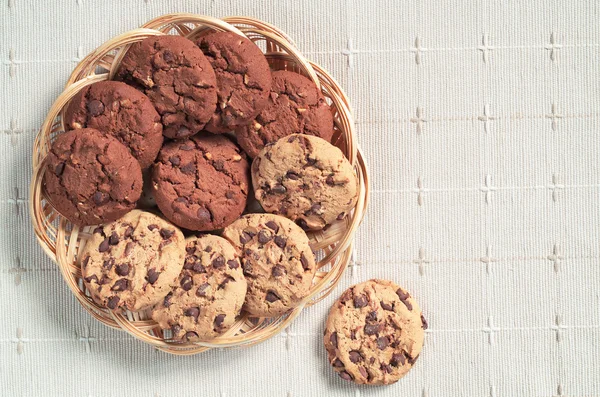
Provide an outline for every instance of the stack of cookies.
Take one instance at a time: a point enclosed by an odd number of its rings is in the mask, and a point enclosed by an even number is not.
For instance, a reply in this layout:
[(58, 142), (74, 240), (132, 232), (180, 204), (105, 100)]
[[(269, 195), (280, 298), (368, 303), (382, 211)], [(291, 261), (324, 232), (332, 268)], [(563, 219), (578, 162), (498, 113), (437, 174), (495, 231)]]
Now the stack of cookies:
[(306, 231), (319, 231), (344, 218), (357, 205), (358, 183), (354, 170), (341, 151), (330, 143), (333, 133), (333, 113), (317, 86), (304, 76), (290, 71), (273, 71), (260, 49), (248, 39), (230, 32), (206, 33), (193, 41), (176, 35), (155, 36), (133, 44), (123, 58), (113, 80), (89, 84), (72, 99), (64, 113), (65, 132), (56, 138), (47, 157), (43, 184), (46, 196), (55, 209), (77, 226), (88, 226), (91, 234), (79, 258), (85, 285), (94, 302), (110, 310), (148, 311), (161, 328), (170, 331), (172, 341), (210, 340), (230, 329), (242, 311), (256, 317), (276, 317), (296, 307), (309, 293), (317, 267)]

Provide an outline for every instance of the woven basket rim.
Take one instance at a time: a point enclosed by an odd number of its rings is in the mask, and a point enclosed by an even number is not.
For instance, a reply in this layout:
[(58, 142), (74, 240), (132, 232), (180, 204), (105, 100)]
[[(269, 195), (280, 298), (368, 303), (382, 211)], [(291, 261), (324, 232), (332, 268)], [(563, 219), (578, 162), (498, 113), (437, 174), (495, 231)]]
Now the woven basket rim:
[[(287, 36), (275, 26), (250, 17), (232, 16), (221, 19), (193, 14), (177, 13), (163, 15), (146, 23), (139, 28), (123, 33), (103, 43), (80, 61), (71, 74), (63, 91), (54, 102), (35, 140), (33, 151), (33, 173), (30, 189), (29, 209), (36, 237), (43, 250), (59, 267), (67, 285), (84, 308), (94, 317), (108, 326), (126, 331), (135, 337), (165, 352), (181, 355), (197, 354), (210, 348), (254, 345), (274, 336), (291, 323), (305, 307), (318, 302), (330, 293), (342, 276), (351, 258), (354, 235), (364, 216), (368, 201), (369, 185), (368, 170), (357, 143), (349, 100), (341, 87), (323, 68), (305, 58)], [(42, 179), (45, 167), (43, 161), (48, 152), (52, 136), (65, 130), (61, 116), (68, 101), (79, 91), (89, 84), (112, 78), (122, 57), (132, 43), (154, 35), (168, 34), (172, 31), (187, 37), (192, 37), (206, 29), (229, 31), (244, 35), (254, 41), (265, 41), (265, 54), (272, 68), (286, 68), (304, 74), (317, 84), (334, 109), (335, 126), (337, 133), (336, 146), (340, 147), (354, 167), (359, 181), (359, 196), (353, 212), (343, 220), (332, 225), (324, 231), (310, 233), (311, 247), (321, 252), (324, 257), (320, 261), (310, 294), (293, 309), (284, 315), (269, 319), (244, 316), (226, 333), (209, 341), (180, 343), (167, 340), (157, 324), (144, 313), (116, 313), (98, 306), (85, 292), (76, 258), (83, 248), (87, 230), (72, 224), (53, 209), (42, 190)], [(97, 67), (105, 68), (106, 72), (96, 74)], [(323, 271), (323, 266), (331, 267)]]

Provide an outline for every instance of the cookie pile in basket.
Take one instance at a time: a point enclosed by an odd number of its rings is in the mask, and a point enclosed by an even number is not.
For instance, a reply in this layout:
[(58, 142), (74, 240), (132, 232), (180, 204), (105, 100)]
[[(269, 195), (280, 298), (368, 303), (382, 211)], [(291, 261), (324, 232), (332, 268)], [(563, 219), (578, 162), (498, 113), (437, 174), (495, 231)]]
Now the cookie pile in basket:
[[(150, 311), (153, 319), (177, 341), (208, 340), (228, 330), (243, 309), (252, 316), (269, 317), (285, 314), (309, 294), (317, 265), (305, 231), (317, 231), (343, 219), (356, 205), (359, 184), (352, 166), (340, 150), (330, 143), (335, 128), (331, 109), (317, 86), (308, 78), (290, 71), (272, 71), (262, 51), (251, 41), (234, 33), (219, 32), (205, 35), (194, 41), (176, 35), (154, 36), (133, 44), (123, 57), (112, 81), (103, 81), (86, 86), (72, 98), (63, 115), (67, 132), (56, 136), (47, 159), (43, 183), (46, 195), (57, 211), (78, 226), (90, 226), (91, 235), (79, 256), (84, 283), (94, 302), (110, 310)], [(253, 196), (266, 212), (251, 210)]]

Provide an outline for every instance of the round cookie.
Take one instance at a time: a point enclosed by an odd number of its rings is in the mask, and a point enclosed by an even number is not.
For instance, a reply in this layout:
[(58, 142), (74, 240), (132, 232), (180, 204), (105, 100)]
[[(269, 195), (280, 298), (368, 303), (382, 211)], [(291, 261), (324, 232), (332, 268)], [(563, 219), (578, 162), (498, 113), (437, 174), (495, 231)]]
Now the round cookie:
[(250, 180), (249, 173), (249, 165), (244, 154), (237, 145), (225, 136), (201, 133), (187, 140), (170, 142), (162, 147), (153, 170), (152, 179), (155, 199), (158, 206), (165, 216), (177, 225), (191, 230), (204, 231), (219, 229), (228, 225), (240, 216), (245, 209)]
[(223, 236), (231, 242), (237, 249), (242, 259), (242, 268), (248, 282), (248, 290), (244, 307), (247, 312), (254, 316), (269, 317), (282, 314), (296, 306), (299, 301), (306, 297), (309, 292), (316, 270), (314, 255), (309, 245), (309, 241), (304, 231), (291, 221), (283, 217), (270, 214), (247, 214), (223, 230)]
[(142, 177), (140, 165), (125, 146), (115, 138), (90, 128), (83, 128), (60, 134), (53, 143), (45, 161), (47, 167), (44, 175), (43, 184), (46, 194), (56, 210), (77, 225), (93, 225), (115, 220), (134, 208), (136, 202), (140, 197), (142, 189)]
[(279, 139), (276, 143), (264, 148), (252, 163), (252, 179), (256, 198), (267, 212), (283, 215), (299, 224), (302, 228), (310, 230), (319, 230), (336, 220), (341, 220), (356, 205), (358, 190), (358, 182), (351, 165), (338, 148), (318, 137), (297, 134)]
[(216, 110), (205, 129), (214, 133), (222, 133), (231, 131), (240, 126), (248, 124), (267, 104), (267, 99), (271, 89), (271, 72), (267, 61), (261, 50), (251, 40), (232, 32), (216, 32), (207, 35), (197, 40), (197, 44), (208, 59), (216, 74), (218, 91), (218, 98)]
[(154, 305), (167, 295), (183, 267), (185, 252), (185, 240), (180, 230), (156, 215), (135, 209), (117, 221), (97, 227), (86, 244), (81, 256), (81, 271), (86, 286), (95, 302), (111, 310), (124, 309), (135, 311), (142, 310)]
[(152, 318), (164, 329), (171, 329), (174, 340), (185, 341), (204, 340), (216, 337), (229, 329), (234, 323), (241, 310), (246, 295), (247, 283), (242, 272), (239, 259), (233, 246), (226, 240), (220, 237), (212, 235), (206, 235), (199, 237), (191, 237), (186, 240), (186, 256), (183, 268), (174, 287), (158, 305), (153, 309)]
[(424, 330), (427, 324), (417, 303), (409, 293), (391, 281), (374, 279), (349, 287), (330, 309), (324, 334), (324, 342), (328, 355), (328, 359), (337, 373), (344, 379), (360, 384), (378, 385), (395, 383), (408, 372), (420, 354), (424, 339)]
[(149, 37), (132, 45), (123, 58), (115, 76), (116, 80), (123, 81), (143, 91), (150, 99), (161, 117), (161, 121), (164, 127), (163, 133), (166, 137), (178, 139), (184, 138), (199, 132), (210, 119), (215, 111), (217, 99), (216, 78), (212, 67), (200, 49), (192, 41), (180, 36), (165, 35)]
[(318, 136), (328, 141), (333, 137), (333, 117), (329, 107), (320, 91), (312, 81), (302, 75), (287, 71), (274, 71), (272, 75), (272, 86), (267, 105), (251, 123), (236, 130), (238, 143), (251, 158), (256, 157), (262, 148), (268, 143), (272, 143), (285, 136), (296, 133)]
[(157, 155), (163, 143), (162, 126), (159, 116), (151, 102), (144, 94), (122, 82), (112, 81), (101, 81), (85, 87), (70, 102), (65, 113), (65, 124), (68, 129), (94, 128), (113, 136), (129, 148), (134, 157), (138, 160), (142, 169), (150, 167)]

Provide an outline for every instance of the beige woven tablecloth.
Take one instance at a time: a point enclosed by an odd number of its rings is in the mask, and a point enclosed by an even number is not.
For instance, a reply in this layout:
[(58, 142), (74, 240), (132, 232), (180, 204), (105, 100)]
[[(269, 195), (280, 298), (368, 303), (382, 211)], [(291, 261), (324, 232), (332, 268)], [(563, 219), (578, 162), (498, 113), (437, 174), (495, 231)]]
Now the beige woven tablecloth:
[[(600, 396), (600, 130), (600, 7), (597, 1), (489, 1), (297, 0), (265, 1), (234, 0), (0, 0), (0, 178), (1, 227), (0, 232), (0, 395), (5, 396), (388, 396)], [(125, 334), (100, 325), (77, 304), (54, 265), (37, 246), (29, 223), (28, 194), (32, 142), (44, 116), (78, 60), (104, 41), (161, 14), (178, 11), (220, 16), (249, 15), (271, 22), (286, 31), (308, 57), (328, 69), (346, 89), (353, 103), (359, 140), (372, 173), (371, 207), (357, 236), (354, 260), (332, 296), (306, 311), (282, 334), (254, 348), (211, 352), (192, 357), (175, 357), (156, 351)], [(389, 278), (408, 288), (419, 301), (430, 324), (423, 352), (410, 375), (390, 387), (364, 388), (344, 382), (330, 370), (321, 340), (326, 312), (336, 296), (351, 284), (374, 277)]]

